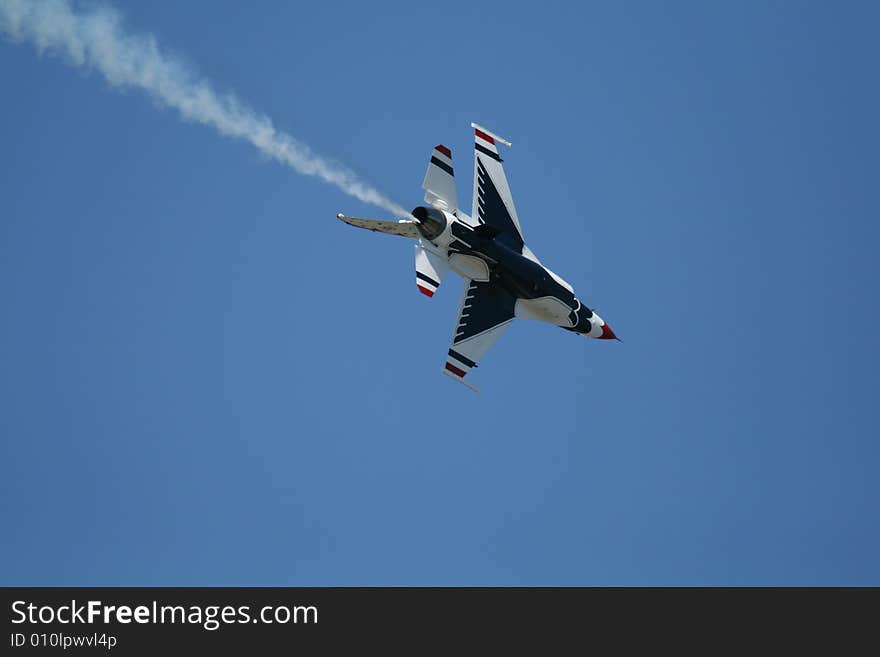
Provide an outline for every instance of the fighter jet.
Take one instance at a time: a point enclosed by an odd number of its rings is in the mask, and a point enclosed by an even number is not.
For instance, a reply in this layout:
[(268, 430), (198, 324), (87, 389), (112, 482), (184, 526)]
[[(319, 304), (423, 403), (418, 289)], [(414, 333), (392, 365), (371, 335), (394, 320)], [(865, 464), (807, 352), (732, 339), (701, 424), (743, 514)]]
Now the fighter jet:
[(451, 149), (441, 144), (434, 148), (423, 183), (425, 206), (415, 207), (410, 220), (386, 221), (337, 215), (339, 219), (352, 226), (409, 238), (415, 240), (415, 280), (418, 291), (431, 298), (451, 269), (465, 280), (455, 330), (442, 372), (476, 391), (476, 387), (464, 378), (516, 317), (546, 322), (583, 336), (598, 339), (618, 339), (608, 324), (576, 296), (571, 285), (544, 265), (526, 245), (498, 149), (499, 144), (510, 148), (511, 142), (472, 122), (475, 137), (473, 198), (471, 216), (458, 208)]

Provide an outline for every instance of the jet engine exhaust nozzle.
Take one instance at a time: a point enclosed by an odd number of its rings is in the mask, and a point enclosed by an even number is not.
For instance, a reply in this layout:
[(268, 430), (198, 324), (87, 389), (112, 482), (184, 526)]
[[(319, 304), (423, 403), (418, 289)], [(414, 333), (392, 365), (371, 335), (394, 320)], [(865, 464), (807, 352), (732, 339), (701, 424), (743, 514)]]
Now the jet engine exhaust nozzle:
[(417, 228), (423, 237), (428, 240), (433, 240), (443, 233), (447, 225), (447, 219), (443, 212), (435, 208), (430, 208), (423, 206), (419, 206), (414, 208), (411, 214), (418, 221)]

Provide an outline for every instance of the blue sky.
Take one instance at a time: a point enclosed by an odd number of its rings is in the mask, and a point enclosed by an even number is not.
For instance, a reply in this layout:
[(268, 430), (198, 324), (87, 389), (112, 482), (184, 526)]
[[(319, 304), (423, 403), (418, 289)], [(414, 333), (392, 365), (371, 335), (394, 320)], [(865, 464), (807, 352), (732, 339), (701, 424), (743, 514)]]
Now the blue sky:
[(458, 306), (461, 282), (451, 276), (431, 301), (416, 292), (410, 243), (342, 225), (335, 212), (382, 217), (384, 213), (260, 156), (250, 146), (184, 121), (135, 90), (125, 93), (30, 46), (0, 41), (0, 447), (3, 534), (0, 583), (42, 585), (728, 585), (880, 584), (880, 451), (877, 444), (878, 48), (874, 32), (880, 13), (874, 3), (760, 2), (736, 3), (414, 3), (116, 3), (132, 32), (150, 33), (223, 91), (232, 91), (320, 153), (343, 162), (406, 208), (421, 203), (420, 181), (434, 143), (453, 149), (462, 207), (470, 208), (471, 120), (510, 138), (505, 164), (527, 241), (535, 252), (609, 322), (625, 342), (588, 341), (541, 323), (514, 324), (472, 374), (479, 396), (440, 374)]

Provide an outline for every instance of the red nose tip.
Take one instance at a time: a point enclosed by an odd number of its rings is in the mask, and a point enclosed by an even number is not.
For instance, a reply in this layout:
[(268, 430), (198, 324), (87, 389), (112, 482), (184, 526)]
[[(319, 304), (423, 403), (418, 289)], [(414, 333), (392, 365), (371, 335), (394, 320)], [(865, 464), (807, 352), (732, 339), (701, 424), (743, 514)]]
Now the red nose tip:
[(598, 339), (617, 339), (617, 337), (612, 330), (609, 324), (605, 323), (602, 327), (602, 334)]

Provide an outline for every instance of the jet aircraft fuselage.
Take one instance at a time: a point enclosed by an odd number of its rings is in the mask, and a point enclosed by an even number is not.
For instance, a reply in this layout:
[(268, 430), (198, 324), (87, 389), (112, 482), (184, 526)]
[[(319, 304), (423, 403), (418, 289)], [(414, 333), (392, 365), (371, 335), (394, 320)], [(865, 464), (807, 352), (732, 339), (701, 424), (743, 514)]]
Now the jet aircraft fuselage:
[[(448, 254), (481, 259), (486, 265), (489, 282), (500, 286), (514, 299), (515, 315), (549, 322), (585, 336), (601, 339), (616, 339), (609, 325), (578, 299), (570, 285), (543, 265), (507, 244), (502, 234), (489, 224), (471, 225), (469, 217), (459, 218), (460, 210), (451, 215), (439, 209), (420, 206), (411, 212), (419, 222), (416, 227), (424, 238), (436, 245), (447, 249)], [(474, 269), (456, 265), (456, 257), (450, 257), (450, 268), (467, 278)]]
[(609, 325), (593, 310), (581, 302), (570, 285), (543, 264), (525, 243), (497, 145), (511, 146), (510, 142), (473, 123), (475, 141), (472, 215), (468, 215), (458, 207), (451, 149), (441, 144), (434, 148), (423, 184), (426, 205), (414, 208), (410, 219), (394, 222), (337, 215), (342, 221), (360, 228), (402, 236), (415, 240), (415, 264), (416, 284), (420, 292), (432, 298), (449, 270), (456, 271), (465, 281), (455, 330), (442, 372), (476, 390), (464, 377), (478, 362), (515, 317), (550, 323), (588, 338), (616, 339)]

